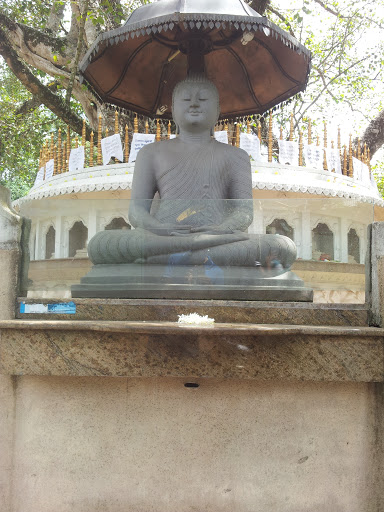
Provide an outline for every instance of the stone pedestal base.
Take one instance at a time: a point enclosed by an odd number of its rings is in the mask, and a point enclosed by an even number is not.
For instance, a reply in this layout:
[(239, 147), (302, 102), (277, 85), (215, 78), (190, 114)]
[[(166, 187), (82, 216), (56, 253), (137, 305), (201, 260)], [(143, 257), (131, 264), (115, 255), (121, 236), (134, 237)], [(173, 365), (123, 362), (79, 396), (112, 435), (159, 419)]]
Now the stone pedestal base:
[(313, 301), (313, 290), (305, 287), (303, 281), (291, 271), (284, 272), (251, 267), (218, 267), (214, 268), (202, 266), (176, 265), (169, 266), (161, 265), (118, 264), (114, 265), (94, 265), (90, 272), (82, 278), (80, 284), (72, 286), (72, 297), (89, 298), (163, 298), (247, 300), (278, 301)]

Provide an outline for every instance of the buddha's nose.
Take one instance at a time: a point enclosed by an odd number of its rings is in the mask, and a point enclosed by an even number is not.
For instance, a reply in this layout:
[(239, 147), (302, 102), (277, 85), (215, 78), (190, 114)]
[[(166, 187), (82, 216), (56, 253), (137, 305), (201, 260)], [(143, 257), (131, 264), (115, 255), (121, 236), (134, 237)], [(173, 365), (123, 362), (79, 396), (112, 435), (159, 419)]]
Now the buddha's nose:
[(195, 107), (199, 106), (200, 103), (198, 99), (198, 94), (194, 94), (193, 96), (192, 94), (191, 103), (191, 107)]

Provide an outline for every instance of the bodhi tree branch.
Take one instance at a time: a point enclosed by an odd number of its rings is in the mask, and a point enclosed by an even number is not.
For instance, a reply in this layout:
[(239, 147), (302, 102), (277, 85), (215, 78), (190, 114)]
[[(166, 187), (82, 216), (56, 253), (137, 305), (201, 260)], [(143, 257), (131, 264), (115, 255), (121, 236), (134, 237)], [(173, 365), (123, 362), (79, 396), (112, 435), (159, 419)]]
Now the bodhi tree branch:
[[(29, 113), (33, 111), (41, 105), (42, 103), (41, 99), (37, 96), (35, 96), (30, 99), (24, 102), (15, 112), (16, 116), (17, 115), (23, 114), (24, 115)], [(57, 86), (59, 85), (58, 82), (52, 82), (45, 87), (47, 87), (51, 90), (56, 90)]]
[(382, 110), (378, 116), (371, 121), (365, 131), (361, 140), (361, 145), (367, 144), (367, 146), (370, 150), (371, 158), (375, 152), (379, 150), (384, 143), (384, 110)]
[[(8, 41), (6, 35), (2, 29), (0, 29), (0, 53), (14, 74), (26, 88), (46, 106), (74, 130), (78, 135), (82, 133), (83, 120), (78, 116), (67, 106), (62, 98), (54, 93), (46, 86), (41, 83), (29, 69), (19, 58), (16, 52)], [(86, 126), (87, 137), (90, 137), (91, 129)]]
[(77, 45), (75, 57), (67, 89), (66, 94), (65, 102), (68, 107), (69, 105), (72, 92), (77, 72), (78, 65), (80, 58), (83, 46), (84, 46), (85, 24), (87, 15), (89, 0), (86, 0), (84, 6), (83, 12), (80, 19), (78, 40)]

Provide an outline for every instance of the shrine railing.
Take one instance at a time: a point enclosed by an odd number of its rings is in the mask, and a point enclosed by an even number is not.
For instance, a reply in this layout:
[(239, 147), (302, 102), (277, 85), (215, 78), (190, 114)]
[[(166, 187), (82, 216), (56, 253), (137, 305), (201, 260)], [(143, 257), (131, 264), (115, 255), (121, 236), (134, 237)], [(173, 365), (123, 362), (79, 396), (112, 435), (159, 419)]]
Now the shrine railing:
[[(348, 144), (342, 145), (340, 129), (338, 129), (337, 140), (329, 140), (327, 132), (327, 124), (324, 120), (322, 142), (319, 136), (313, 134), (311, 119), (306, 126), (307, 132), (305, 138), (301, 129), (295, 141), (293, 116), (290, 118), (289, 137), (283, 138), (283, 127), (280, 125), (280, 135), (278, 139), (274, 135), (273, 117), (270, 113), (268, 121), (268, 133), (263, 138), (261, 122), (251, 117), (244, 118), (243, 122), (230, 123), (227, 119), (220, 121), (215, 128), (214, 136), (218, 141), (236, 146), (246, 150), (252, 160), (258, 163), (270, 163), (303, 167), (331, 172), (351, 178), (366, 185), (376, 187), (370, 165), (370, 152), (366, 145), (362, 146), (359, 140), (354, 144), (350, 134)], [(84, 120), (81, 141), (77, 135), (73, 138), (69, 127), (63, 130), (59, 128), (56, 134), (52, 133), (50, 139), (46, 141), (40, 151), (39, 168), (36, 177), (35, 185), (49, 179), (53, 176), (64, 173), (114, 163), (134, 163), (139, 150), (146, 144), (176, 137), (172, 130), (172, 123), (156, 119), (156, 133), (151, 133), (148, 121), (140, 124), (145, 127), (143, 132), (139, 132), (139, 119), (135, 115), (132, 131), (126, 123), (123, 129), (116, 110), (113, 131), (103, 124), (101, 115), (99, 119), (97, 135), (92, 132), (89, 141), (86, 140), (86, 126)]]

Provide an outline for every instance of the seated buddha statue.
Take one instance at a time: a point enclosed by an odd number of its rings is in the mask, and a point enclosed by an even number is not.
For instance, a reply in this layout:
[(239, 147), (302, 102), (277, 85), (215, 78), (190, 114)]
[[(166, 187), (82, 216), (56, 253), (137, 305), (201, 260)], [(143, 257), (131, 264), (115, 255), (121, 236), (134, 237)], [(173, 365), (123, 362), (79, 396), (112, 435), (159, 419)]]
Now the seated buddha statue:
[(252, 183), (250, 159), (247, 153), (242, 149), (216, 141), (213, 137), (214, 127), (218, 120), (220, 111), (218, 92), (214, 84), (202, 75), (194, 75), (178, 83), (173, 92), (172, 111), (178, 134), (176, 138), (146, 145), (139, 151), (135, 166), (129, 212), (130, 223), (135, 229), (123, 231), (119, 230), (110, 230), (97, 233), (88, 244), (88, 250), (91, 261), (95, 264), (168, 264), (170, 256), (181, 253), (183, 264), (202, 265), (208, 258), (218, 266), (256, 266), (269, 267), (272, 260), (279, 262), (280, 273), (288, 269), (296, 258), (296, 249), (292, 240), (281, 235), (250, 234), (246, 232), (253, 219)]

